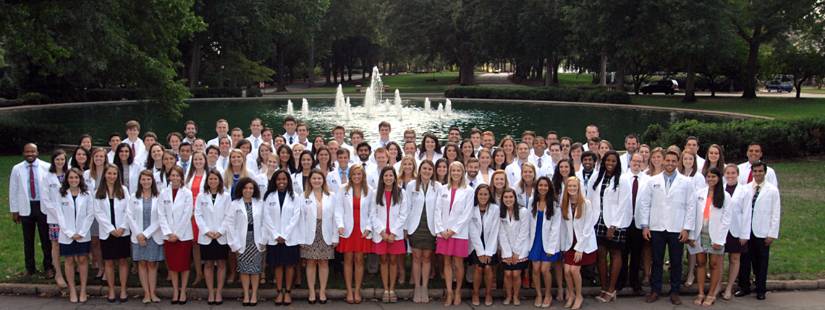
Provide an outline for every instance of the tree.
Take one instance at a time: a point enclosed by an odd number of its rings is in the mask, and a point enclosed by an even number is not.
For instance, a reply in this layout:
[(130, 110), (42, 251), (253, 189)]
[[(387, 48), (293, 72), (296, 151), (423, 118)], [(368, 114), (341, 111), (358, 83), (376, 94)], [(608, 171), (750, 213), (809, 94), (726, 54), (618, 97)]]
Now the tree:
[(756, 98), (757, 80), (757, 75), (759, 71), (759, 56), (761, 46), (777, 38), (787, 31), (799, 25), (807, 15), (815, 13), (814, 9), (817, 4), (818, 0), (764, 0), (760, 1), (740, 0), (728, 0), (732, 8), (727, 15), (735, 29), (736, 33), (748, 46), (748, 54), (744, 67), (744, 85), (743, 98)]

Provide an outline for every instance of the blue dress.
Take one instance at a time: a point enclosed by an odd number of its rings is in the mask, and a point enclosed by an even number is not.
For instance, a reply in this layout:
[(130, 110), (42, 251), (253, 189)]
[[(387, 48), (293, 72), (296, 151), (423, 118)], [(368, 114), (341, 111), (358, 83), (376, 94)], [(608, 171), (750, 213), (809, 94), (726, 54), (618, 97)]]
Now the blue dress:
[(530, 251), (528, 255), (528, 260), (533, 261), (550, 262), (554, 262), (558, 261), (561, 257), (561, 253), (556, 253), (551, 256), (546, 254), (543, 247), (543, 242), (542, 229), (544, 218), (544, 211), (538, 211), (536, 215), (537, 220), (536, 224), (536, 228), (534, 240)]

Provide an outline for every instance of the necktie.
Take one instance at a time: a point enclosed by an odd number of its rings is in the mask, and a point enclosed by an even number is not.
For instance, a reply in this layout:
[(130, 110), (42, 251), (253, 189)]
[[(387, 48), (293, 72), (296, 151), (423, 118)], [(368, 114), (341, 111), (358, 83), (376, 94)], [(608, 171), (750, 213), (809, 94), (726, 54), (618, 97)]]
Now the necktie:
[(292, 141), (294, 141), (292, 136), (290, 136), (289, 139), (289, 143), (291, 146), (294, 142)]
[(638, 176), (634, 176), (634, 179), (632, 185), (632, 207), (635, 213), (636, 198), (637, 196), (638, 186)]
[(115, 211), (114, 200), (112, 199), (109, 200), (110, 204), (110, 212), (111, 224), (116, 227), (118, 227), (115, 225), (117, 225), (115, 217)]
[(29, 164), (29, 184), (30, 196), (31, 200), (35, 200), (36, 198), (35, 176), (34, 172), (34, 168), (33, 164)]
[(471, 181), (470, 183), (470, 187), (474, 187), (474, 181)]
[(541, 157), (538, 157), (537, 164), (539, 169), (540, 168), (542, 167), (542, 161)]
[(255, 138), (253, 139), (254, 141), (254, 148), (257, 149), (259, 148), (259, 143), (260, 145), (259, 138)]
[(189, 164), (189, 162), (182, 162), (182, 167), (184, 172), (186, 172)]
[(749, 183), (753, 181), (752, 170), (752, 168), (749, 172), (747, 180), (747, 183)]
[(135, 157), (136, 155), (135, 147), (135, 143), (132, 143), (131, 146), (132, 157)]
[(753, 195), (752, 202), (752, 207), (755, 207), (755, 203), (760, 193), (761, 186), (760, 185), (756, 185), (755, 190), (754, 197)]

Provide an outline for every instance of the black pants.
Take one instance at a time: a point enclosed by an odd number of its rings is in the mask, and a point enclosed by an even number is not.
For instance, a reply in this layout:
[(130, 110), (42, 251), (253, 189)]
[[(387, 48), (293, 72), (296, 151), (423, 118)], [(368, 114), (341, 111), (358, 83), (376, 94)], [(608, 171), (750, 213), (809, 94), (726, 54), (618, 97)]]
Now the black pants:
[(747, 252), (741, 254), (741, 262), (738, 277), (738, 285), (741, 290), (745, 292), (751, 292), (750, 274), (752, 269), (755, 276), (755, 290), (757, 294), (764, 294), (766, 291), (766, 283), (770, 250), (770, 247), (765, 245), (765, 238), (757, 238), (752, 233), (747, 245)]
[(679, 293), (681, 284), (683, 244), (679, 240), (679, 233), (651, 231), (652, 247), (652, 263), (651, 286), (651, 291), (660, 294), (662, 283), (665, 248), (667, 246), (669, 254), (670, 266), (670, 282), (671, 286), (670, 293)]
[(621, 271), (618, 279), (617, 290), (621, 290), (627, 282), (629, 277), (630, 286), (635, 290), (641, 290), (641, 283), (639, 275), (641, 270), (642, 254), (643, 247), (645, 242), (642, 235), (642, 230), (636, 228), (635, 224), (633, 221), (628, 228), (627, 243), (622, 252), (623, 262)]
[(30, 216), (20, 216), (22, 225), (24, 241), (24, 245), (25, 267), (28, 272), (32, 273), (36, 273), (34, 248), (35, 242), (35, 228), (40, 238), (40, 243), (43, 254), (43, 270), (53, 270), (51, 252), (51, 242), (48, 235), (49, 230), (47, 222), (47, 218), (45, 214), (41, 212), (40, 202), (35, 201), (30, 203), (31, 211)]

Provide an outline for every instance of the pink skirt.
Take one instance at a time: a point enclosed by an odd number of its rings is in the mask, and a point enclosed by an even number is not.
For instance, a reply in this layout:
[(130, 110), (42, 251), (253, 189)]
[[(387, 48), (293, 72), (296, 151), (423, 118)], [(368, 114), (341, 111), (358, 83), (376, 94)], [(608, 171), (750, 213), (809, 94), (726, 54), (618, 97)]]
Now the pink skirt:
[(404, 239), (399, 240), (395, 240), (394, 242), (381, 241), (380, 243), (374, 243), (372, 247), (374, 253), (380, 255), (399, 255), (406, 254), (406, 243)]
[(440, 236), (436, 238), (436, 254), (458, 257), (466, 258), (469, 254), (469, 241), (466, 239), (452, 238), (448, 239), (444, 239)]

